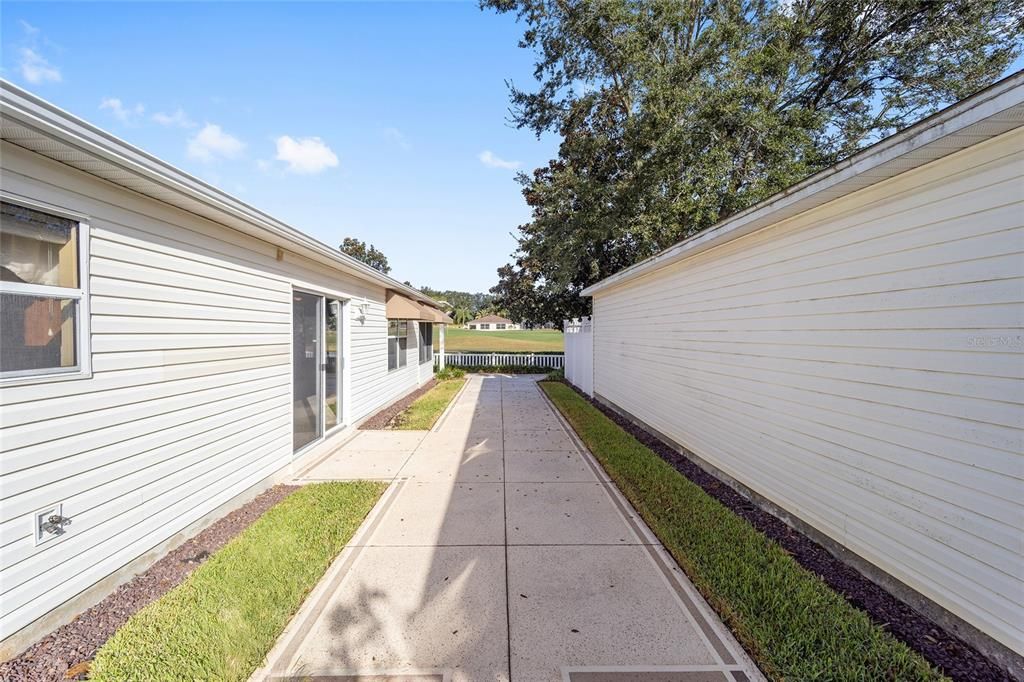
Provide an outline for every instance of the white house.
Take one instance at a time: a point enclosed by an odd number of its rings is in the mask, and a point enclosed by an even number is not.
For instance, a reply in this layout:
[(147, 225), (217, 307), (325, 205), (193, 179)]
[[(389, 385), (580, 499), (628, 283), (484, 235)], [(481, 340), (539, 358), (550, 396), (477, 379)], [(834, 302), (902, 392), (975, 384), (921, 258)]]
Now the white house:
[(102, 597), (121, 578), (143, 567), (169, 546), (336, 445), (344, 431), (432, 378), (432, 338), (450, 321), (430, 298), (4, 81), (0, 90), (2, 125), (2, 213), (0, 221), (0, 439), (2, 446), (0, 484), (0, 654), (7, 656)]
[(486, 315), (468, 322), (466, 326), (468, 329), (482, 331), (515, 330), (520, 329), (520, 325), (506, 318), (495, 315)]
[(1024, 652), (1024, 422), (1024, 74), (1018, 73), (721, 223), (583, 291), (593, 298), (593, 396), (655, 431), (719, 475), (848, 558), (909, 601), (999, 657)]

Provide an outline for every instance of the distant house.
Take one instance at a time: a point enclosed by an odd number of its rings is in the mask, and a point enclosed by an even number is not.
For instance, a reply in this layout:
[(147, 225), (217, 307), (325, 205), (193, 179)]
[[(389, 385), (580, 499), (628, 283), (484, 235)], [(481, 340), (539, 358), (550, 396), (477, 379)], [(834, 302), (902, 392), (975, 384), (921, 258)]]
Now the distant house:
[(506, 318), (494, 315), (488, 315), (471, 321), (467, 324), (467, 328), (471, 330), (485, 331), (506, 330), (517, 330), (522, 327), (518, 324)]

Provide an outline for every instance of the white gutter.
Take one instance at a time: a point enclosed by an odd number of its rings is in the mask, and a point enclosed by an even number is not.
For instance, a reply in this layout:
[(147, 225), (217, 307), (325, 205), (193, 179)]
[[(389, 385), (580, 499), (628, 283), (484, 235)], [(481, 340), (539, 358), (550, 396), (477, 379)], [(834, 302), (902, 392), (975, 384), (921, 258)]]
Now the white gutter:
[[(15, 122), (44, 136), (131, 174), (145, 179), (167, 190), (200, 203), (216, 212), (243, 222), (271, 237), (271, 243), (283, 242), (298, 251), (315, 255), (347, 272), (405, 294), (417, 300), (438, 307), (437, 302), (417, 290), (398, 281), (240, 200), (36, 96), (5, 80), (0, 78), (0, 115), (5, 123)], [(166, 198), (152, 196), (158, 200), (168, 203)]]
[[(812, 176), (694, 236), (676, 244), (649, 258), (604, 279), (584, 289), (580, 295), (588, 296), (631, 280), (708, 249), (829, 202), (842, 196), (959, 150), (979, 141), (976, 137), (991, 137), (1024, 124), (1024, 117), (992, 130), (971, 132), (971, 140), (965, 140), (965, 144), (937, 149), (932, 157), (914, 155), (916, 163), (904, 162), (896, 169), (894, 161), (943, 139), (948, 138), (1011, 108), (1024, 105), (1024, 71), (1019, 71), (982, 91), (928, 117), (908, 128), (882, 140), (841, 162)], [(825, 192), (861, 176), (870, 171), (876, 171), (870, 182), (858, 184), (839, 195), (819, 196)], [(778, 216), (788, 208), (790, 213)]]

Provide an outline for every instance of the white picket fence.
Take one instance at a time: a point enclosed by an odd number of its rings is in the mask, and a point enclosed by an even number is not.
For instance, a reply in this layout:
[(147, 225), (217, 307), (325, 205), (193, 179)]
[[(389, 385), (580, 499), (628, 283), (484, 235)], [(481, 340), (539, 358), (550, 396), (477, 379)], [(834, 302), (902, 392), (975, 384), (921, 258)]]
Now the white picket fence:
[(566, 320), (563, 323), (565, 354), (565, 364), (564, 368), (566, 379), (575, 386), (588, 395), (593, 396), (593, 321), (591, 317), (584, 317), (580, 319)]
[[(564, 354), (488, 353), (479, 353), (445, 352), (444, 356), (445, 366), (470, 367), (513, 367), (536, 368), (544, 371), (563, 368), (564, 363)], [(439, 364), (440, 356), (438, 353), (435, 357), (435, 365)]]

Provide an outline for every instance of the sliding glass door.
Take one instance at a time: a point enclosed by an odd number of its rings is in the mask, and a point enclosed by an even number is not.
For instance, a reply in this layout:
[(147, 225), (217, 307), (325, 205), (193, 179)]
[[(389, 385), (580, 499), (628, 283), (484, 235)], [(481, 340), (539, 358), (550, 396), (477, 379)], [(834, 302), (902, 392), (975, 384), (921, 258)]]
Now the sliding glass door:
[(343, 334), (342, 323), (343, 301), (301, 291), (293, 291), (293, 451), (297, 451), (322, 437), (326, 433), (342, 423), (342, 394), (341, 387), (343, 362), (342, 345)]
[(322, 297), (299, 291), (293, 291), (293, 450), (297, 451), (322, 436), (322, 415), (324, 399), (321, 367), (322, 363), (323, 341)]

